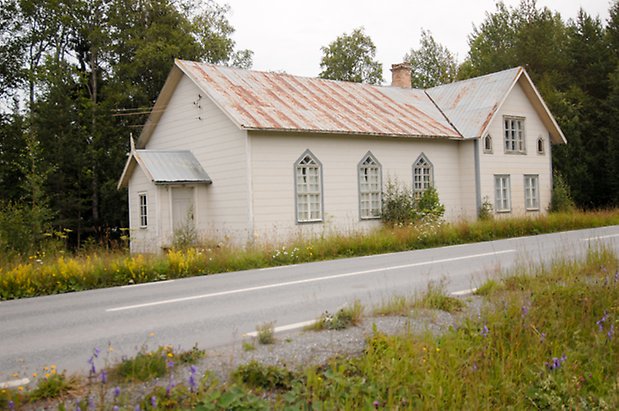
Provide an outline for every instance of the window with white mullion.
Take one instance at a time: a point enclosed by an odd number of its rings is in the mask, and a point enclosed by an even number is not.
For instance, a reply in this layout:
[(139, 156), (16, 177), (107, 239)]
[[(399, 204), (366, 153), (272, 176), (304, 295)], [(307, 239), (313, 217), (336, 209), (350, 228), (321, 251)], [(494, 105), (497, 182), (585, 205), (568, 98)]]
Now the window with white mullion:
[(415, 198), (419, 200), (425, 191), (433, 185), (433, 167), (424, 154), (421, 154), (413, 166), (413, 193)]
[(525, 175), (524, 178), (525, 200), (525, 208), (528, 210), (539, 210), (539, 179), (538, 175)]
[(505, 153), (525, 153), (525, 141), (524, 118), (504, 117), (504, 133)]
[(140, 227), (145, 229), (148, 225), (148, 206), (147, 197), (146, 193), (140, 193), (139, 196), (139, 213)]
[(510, 179), (509, 175), (495, 175), (495, 210), (498, 212), (511, 212), (511, 204)]
[(359, 177), (359, 196), (360, 218), (365, 219), (376, 218), (380, 217), (382, 206), (382, 193), (381, 170), (380, 165), (372, 155), (369, 153), (359, 165), (358, 173)]
[(302, 156), (295, 166), (296, 186), (296, 201), (297, 221), (300, 222), (322, 221), (322, 205), (321, 164), (308, 152)]

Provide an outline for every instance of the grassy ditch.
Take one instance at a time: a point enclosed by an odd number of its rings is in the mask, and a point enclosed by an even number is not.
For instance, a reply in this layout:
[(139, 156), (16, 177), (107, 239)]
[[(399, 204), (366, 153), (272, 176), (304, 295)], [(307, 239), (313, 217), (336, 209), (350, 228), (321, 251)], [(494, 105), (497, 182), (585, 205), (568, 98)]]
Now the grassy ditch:
[(322, 260), (425, 248), (585, 228), (619, 224), (619, 210), (591, 212), (558, 213), (536, 218), (516, 218), (453, 223), (421, 223), (410, 226), (380, 229), (369, 233), (327, 236), (309, 240), (299, 240), (285, 246), (263, 244), (240, 249), (223, 244), (170, 251), (163, 256), (147, 255), (129, 255), (124, 251), (110, 252), (94, 251), (71, 254), (61, 251), (48, 255), (44, 254), (26, 257), (23, 261), (4, 261), (0, 255), (0, 300), (4, 300), (163, 280), (177, 278)]
[[(212, 410), (323, 409), (619, 409), (619, 338), (615, 331), (619, 323), (619, 263), (617, 255), (604, 249), (591, 249), (585, 261), (562, 261), (542, 267), (522, 268), (487, 281), (477, 292), (483, 303), (480, 315), (463, 319), (458, 325), (439, 335), (430, 333), (390, 336), (375, 332), (368, 340), (363, 354), (352, 358), (337, 356), (325, 364), (308, 366), (299, 371), (252, 361), (233, 370), (229, 382), (218, 382), (210, 372), (201, 372), (191, 363), (201, 357), (197, 348), (186, 354), (188, 360), (182, 363), (182, 354), (165, 347), (151, 353), (147, 362), (166, 362), (158, 383), (145, 392), (143, 384), (119, 385), (127, 381), (142, 381), (133, 373), (131, 378), (119, 377), (122, 364), (94, 370), (86, 385), (77, 390), (77, 382), (53, 372), (28, 390), (0, 390), (0, 408), (36, 405), (36, 401), (55, 399), (58, 409), (75, 408), (76, 403), (81, 409), (148, 410), (181, 409)], [(408, 315), (411, 309), (460, 309), (451, 302), (445, 305), (444, 293), (439, 286), (432, 286), (424, 293), (409, 299), (405, 310), (395, 313)], [(171, 372), (174, 367), (187, 367), (184, 379), (174, 379)], [(133, 362), (143, 363), (145, 358), (137, 358)]]

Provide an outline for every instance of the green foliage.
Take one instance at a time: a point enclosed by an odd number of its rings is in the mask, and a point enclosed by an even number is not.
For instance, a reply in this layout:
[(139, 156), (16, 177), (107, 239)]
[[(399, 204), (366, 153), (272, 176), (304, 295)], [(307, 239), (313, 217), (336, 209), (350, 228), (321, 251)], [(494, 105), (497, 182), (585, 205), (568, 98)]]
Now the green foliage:
[(416, 298), (412, 305), (415, 308), (435, 309), (452, 313), (461, 311), (465, 304), (460, 299), (447, 295), (444, 283), (439, 283), (429, 282), (426, 290), (420, 297)]
[(66, 377), (65, 372), (61, 373), (57, 373), (49, 374), (37, 380), (36, 386), (29, 394), (29, 401), (36, 401), (46, 399), (56, 399), (68, 393), (75, 385), (76, 382)]
[(274, 322), (266, 322), (268, 323), (263, 323), (257, 326), (256, 325), (257, 336), (257, 340), (259, 344), (266, 345), (273, 344), (275, 343), (274, 328)]
[(194, 409), (198, 411), (214, 411), (218, 410), (241, 411), (266, 411), (271, 409), (267, 401), (235, 385), (229, 388), (224, 388), (207, 393), (202, 400), (198, 402)]
[(322, 47), (323, 56), (321, 60), (320, 66), (322, 70), (319, 75), (320, 78), (353, 82), (375, 84), (380, 84), (382, 81), (382, 67), (380, 62), (374, 60), (376, 52), (376, 48), (373, 42), (369, 36), (365, 34), (363, 28), (357, 28), (349, 35), (345, 33), (339, 37), (327, 47)]
[(381, 217), (384, 223), (391, 226), (400, 226), (412, 224), (419, 221), (430, 222), (440, 221), (444, 214), (445, 208), (440, 202), (437, 190), (432, 186), (425, 190), (419, 198), (415, 199), (410, 189), (406, 186), (400, 184), (396, 181), (388, 180), (385, 191), (383, 194), (383, 204)]
[(169, 347), (160, 347), (155, 351), (147, 351), (146, 346), (142, 348), (135, 357), (125, 358), (121, 362), (111, 369), (112, 375), (117, 376), (122, 380), (131, 382), (142, 381), (146, 381), (162, 377), (168, 372), (168, 362), (173, 361), (174, 355), (173, 350)]
[(381, 218), (384, 223), (395, 226), (408, 224), (412, 220), (415, 209), (414, 199), (411, 190), (407, 186), (399, 184), (397, 180), (393, 181), (390, 178), (387, 182), (383, 196), (383, 200)]
[(326, 311), (311, 325), (307, 328), (315, 331), (326, 330), (342, 330), (359, 324), (362, 320), (364, 308), (358, 300), (356, 300), (352, 305), (339, 309), (334, 315)]
[(405, 56), (403, 60), (411, 64), (412, 68), (411, 79), (412, 87), (417, 88), (429, 88), (443, 84), (450, 83), (456, 80), (458, 66), (456, 57), (444, 46), (436, 42), (430, 31), (422, 30), (421, 31), (420, 47), (417, 49), (411, 49)]
[(478, 218), (481, 220), (489, 220), (493, 219), (494, 214), (493, 213), (493, 206), (488, 197), (484, 197), (483, 201), (479, 210)]
[(574, 210), (575, 206), (571, 196), (570, 189), (563, 177), (559, 172), (555, 171), (553, 174), (553, 186), (550, 206), (548, 211), (555, 212), (569, 212)]
[(241, 383), (251, 388), (255, 388), (265, 390), (285, 390), (290, 388), (294, 374), (286, 369), (270, 365), (263, 365), (254, 360), (244, 365), (239, 366), (232, 374), (232, 379), (238, 383)]

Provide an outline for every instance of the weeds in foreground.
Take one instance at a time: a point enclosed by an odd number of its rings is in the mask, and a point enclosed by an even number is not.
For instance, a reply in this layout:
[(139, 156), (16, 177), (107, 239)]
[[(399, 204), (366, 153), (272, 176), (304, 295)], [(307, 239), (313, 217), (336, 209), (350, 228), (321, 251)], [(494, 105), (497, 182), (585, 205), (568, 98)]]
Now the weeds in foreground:
[[(108, 395), (100, 396), (102, 403), (94, 403), (91, 396), (70, 399), (60, 402), (59, 409), (91, 408), (112, 409), (178, 409), (442, 409), (619, 409), (619, 337), (615, 332), (619, 322), (619, 266), (616, 254), (604, 249), (591, 249), (584, 262), (560, 261), (550, 266), (518, 269), (480, 287), (485, 304), (479, 316), (467, 319), (439, 335), (413, 333), (390, 337), (374, 330), (362, 355), (350, 358), (336, 357), (326, 364), (311, 366), (300, 372), (291, 372), (285, 368), (252, 363), (238, 367), (230, 384), (220, 384), (210, 373), (200, 374), (195, 366), (172, 365), (185, 370), (184, 377), (175, 380), (171, 371), (151, 391), (144, 393), (139, 387), (133, 395), (127, 395), (108, 381), (104, 370), (97, 370), (96, 387), (109, 387)], [(0, 390), (0, 408), (17, 409), (22, 405), (29, 405), (30, 391)], [(429, 305), (435, 305), (436, 298), (429, 298)], [(436, 287), (426, 294), (436, 295)]]
[(408, 316), (413, 309), (434, 309), (444, 311), (451, 313), (459, 312), (464, 308), (465, 304), (462, 300), (447, 294), (444, 281), (438, 283), (429, 281), (426, 291), (410, 297), (398, 295), (391, 298), (374, 309), (374, 315), (383, 316), (391, 315)]
[(306, 327), (307, 330), (319, 331), (322, 330), (340, 330), (355, 326), (361, 323), (363, 316), (364, 308), (358, 299), (352, 305), (339, 309), (336, 313), (332, 314), (326, 311), (312, 324)]
[(256, 326), (257, 338), (258, 343), (262, 345), (267, 345), (275, 343), (274, 328), (274, 322), (266, 322), (268, 323), (263, 323)]

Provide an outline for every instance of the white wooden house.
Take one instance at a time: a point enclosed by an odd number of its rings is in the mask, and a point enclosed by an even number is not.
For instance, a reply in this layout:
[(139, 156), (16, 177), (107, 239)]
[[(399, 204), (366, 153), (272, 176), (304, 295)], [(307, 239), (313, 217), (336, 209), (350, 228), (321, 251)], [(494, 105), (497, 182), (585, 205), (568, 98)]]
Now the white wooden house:
[(419, 191), (434, 184), (446, 209), (447, 220), (475, 218), (484, 200), (491, 202), (496, 215), (545, 214), (551, 195), (551, 145), (566, 143), (565, 137), (524, 69), (520, 67), (425, 90), (410, 89), (410, 67), (405, 64), (394, 65), (392, 86), (375, 86), (216, 66), (197, 62), (177, 60), (140, 136), (132, 149), (118, 186), (128, 188), (132, 252), (158, 252), (172, 244), (174, 232), (190, 224), (203, 239), (228, 240), (242, 245), (255, 241), (279, 242), (298, 236), (367, 230), (380, 225), (381, 194), (389, 178)]

